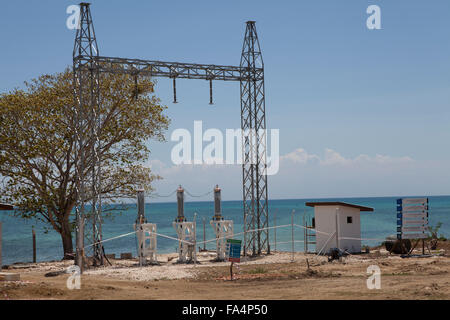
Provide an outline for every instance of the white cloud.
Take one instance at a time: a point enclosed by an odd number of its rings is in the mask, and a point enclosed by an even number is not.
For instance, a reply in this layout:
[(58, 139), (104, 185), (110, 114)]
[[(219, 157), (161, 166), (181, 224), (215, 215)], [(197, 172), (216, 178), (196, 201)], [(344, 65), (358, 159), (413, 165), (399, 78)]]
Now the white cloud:
[(323, 159), (318, 155), (308, 153), (305, 149), (299, 148), (290, 153), (280, 157), (280, 161), (285, 164), (289, 162), (300, 164), (317, 164), (322, 166), (333, 165), (343, 165), (368, 164), (393, 164), (410, 163), (414, 161), (412, 158), (406, 156), (402, 157), (394, 157), (376, 154), (373, 158), (365, 154), (361, 154), (353, 158), (346, 158), (339, 153), (326, 147)]
[(300, 148), (298, 149), (297, 149), (292, 152), (280, 157), (280, 161), (286, 160), (291, 161), (295, 163), (300, 163), (305, 164), (309, 162), (313, 162), (318, 161), (320, 162), (320, 158), (316, 155), (311, 155), (307, 153), (304, 149)]
[[(362, 154), (350, 157), (328, 148), (321, 154), (308, 153), (305, 149), (299, 148), (280, 157), (280, 169), (277, 174), (268, 177), (269, 199), (286, 198), (352, 197), (399, 195), (419, 195), (446, 194), (450, 188), (450, 169), (448, 162), (432, 162), (421, 160), (415, 160), (408, 156), (393, 157), (395, 156), (376, 154), (372, 155)], [(161, 175), (164, 179), (155, 182), (154, 186), (159, 194), (170, 194), (180, 183), (192, 194), (203, 194), (213, 188), (217, 183), (222, 187), (224, 200), (238, 200), (242, 198), (242, 167), (238, 165), (203, 164), (199, 165), (177, 165), (167, 164), (159, 160), (151, 160), (148, 164), (152, 168), (153, 173)], [(210, 196), (202, 198), (188, 200), (213, 200)], [(175, 201), (175, 199), (154, 199), (166, 201)]]

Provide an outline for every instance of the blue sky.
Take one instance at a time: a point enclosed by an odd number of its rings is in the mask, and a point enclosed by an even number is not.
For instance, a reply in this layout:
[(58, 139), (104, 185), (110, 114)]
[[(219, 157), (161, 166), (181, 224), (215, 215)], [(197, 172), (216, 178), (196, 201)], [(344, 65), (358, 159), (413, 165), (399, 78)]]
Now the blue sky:
[[(282, 157), (279, 175), (269, 177), (270, 198), (408, 195), (427, 195), (450, 194), (450, 44), (450, 1), (382, 1), (378, 0), (240, 1), (103, 1), (96, 0), (91, 7), (101, 55), (172, 61), (239, 65), (246, 20), (256, 20), (265, 64), (267, 126), (280, 129), (280, 153)], [(4, 1), (0, 12), (2, 48), (0, 52), (0, 90), (7, 91), (40, 74), (58, 72), (70, 65), (75, 32), (66, 28), (66, 8), (77, 1)], [(238, 128), (240, 124), (239, 88), (237, 83), (214, 83), (214, 106), (209, 105), (208, 85), (207, 81), (179, 80), (177, 86), (178, 104), (172, 104), (171, 81), (158, 78), (157, 94), (169, 108), (166, 114), (173, 120), (167, 136), (176, 128), (192, 129), (194, 120), (202, 120), (204, 128)], [(150, 165), (166, 179), (155, 184), (161, 194), (169, 193), (179, 184), (198, 194), (208, 191), (217, 183), (223, 186), (224, 199), (241, 199), (241, 169), (237, 166), (203, 166), (175, 168), (170, 161), (170, 152), (175, 142), (163, 143), (149, 142), (152, 151)], [(381, 30), (367, 30), (366, 25), (366, 8), (373, 3), (381, 7)]]

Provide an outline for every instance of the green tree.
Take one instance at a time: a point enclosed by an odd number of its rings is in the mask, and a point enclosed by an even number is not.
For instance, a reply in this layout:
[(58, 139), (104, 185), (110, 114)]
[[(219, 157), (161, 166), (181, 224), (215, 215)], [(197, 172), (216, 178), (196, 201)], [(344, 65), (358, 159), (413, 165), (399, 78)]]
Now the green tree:
[[(64, 258), (69, 258), (73, 252), (72, 235), (74, 218), (72, 214), (77, 198), (75, 182), (76, 143), (74, 125), (74, 107), (73, 74), (69, 68), (63, 72), (50, 75), (44, 75), (25, 83), (24, 89), (16, 89), (0, 95), (0, 173), (2, 180), (0, 187), (0, 196), (6, 201), (15, 205), (15, 215), (27, 219), (33, 218), (43, 221), (61, 235)], [(149, 139), (164, 141), (164, 133), (168, 128), (169, 120), (163, 113), (166, 108), (154, 94), (153, 84), (150, 79), (139, 79), (136, 87), (134, 80), (127, 75), (113, 75), (103, 74), (101, 80), (101, 128), (99, 136), (101, 142), (102, 174), (102, 198), (107, 204), (128, 197), (134, 197), (137, 189), (142, 188), (151, 191), (151, 182), (161, 177), (153, 175), (145, 163), (148, 159), (150, 152), (146, 144)], [(90, 163), (90, 148), (86, 147), (85, 174), (88, 178), (92, 167)], [(88, 180), (86, 190), (91, 190)], [(92, 143), (92, 136), (86, 144)], [(91, 196), (87, 193), (87, 201)]]
[[(436, 250), (439, 238), (438, 233), (440, 229), (442, 226), (442, 222), (438, 222), (434, 227), (432, 226), (428, 226), (427, 229), (429, 233), (428, 236), (429, 241), (430, 239), (430, 245), (432, 250)], [(443, 238), (442, 234), (440, 237)]]

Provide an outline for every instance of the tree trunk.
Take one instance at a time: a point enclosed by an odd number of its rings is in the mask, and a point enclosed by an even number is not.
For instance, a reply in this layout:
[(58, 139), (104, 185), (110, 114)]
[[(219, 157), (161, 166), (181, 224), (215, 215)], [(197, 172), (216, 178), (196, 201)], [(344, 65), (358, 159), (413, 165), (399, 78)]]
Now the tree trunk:
[(64, 257), (63, 260), (73, 260), (74, 258), (73, 245), (72, 240), (72, 236), (70, 228), (69, 223), (68, 221), (63, 221), (61, 231), (61, 235), (63, 246), (64, 253)]

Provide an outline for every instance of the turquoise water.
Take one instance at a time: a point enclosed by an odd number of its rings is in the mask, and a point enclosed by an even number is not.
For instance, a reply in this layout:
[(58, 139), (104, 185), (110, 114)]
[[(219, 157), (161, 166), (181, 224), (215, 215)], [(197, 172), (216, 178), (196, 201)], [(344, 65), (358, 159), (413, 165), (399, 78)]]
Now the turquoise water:
[[(314, 208), (304, 206), (306, 201), (342, 201), (357, 204), (374, 208), (374, 212), (361, 212), (361, 220), (362, 238), (373, 239), (383, 239), (388, 236), (396, 233), (396, 197), (383, 197), (379, 198), (356, 198), (269, 200), (269, 225), (273, 226), (274, 217), (276, 212), (276, 225), (291, 224), (291, 212), (295, 209), (295, 224), (302, 224), (303, 216), (312, 217)], [(3, 224), (3, 264), (11, 264), (15, 262), (27, 262), (32, 260), (32, 226), (35, 226), (37, 237), (37, 261), (44, 261), (62, 258), (62, 246), (59, 234), (54, 231), (44, 232), (44, 226), (40, 222), (16, 218), (6, 211), (0, 211), (0, 220)], [(158, 233), (176, 237), (172, 224), (177, 214), (177, 203), (151, 203), (146, 205), (146, 216), (149, 222), (156, 223)], [(137, 210), (136, 205), (131, 204), (125, 206), (125, 210), (115, 214), (113, 219), (109, 218), (105, 219), (103, 226), (103, 234), (104, 240), (110, 238), (133, 231), (133, 224), (136, 218)], [(209, 222), (213, 214), (213, 202), (185, 202), (185, 215), (190, 222), (197, 212), (197, 241), (203, 241), (203, 218), (206, 218), (206, 240), (214, 238), (214, 234)], [(445, 237), (450, 237), (450, 196), (429, 197), (430, 211), (430, 224), (434, 225), (438, 222), (444, 223), (440, 231)], [(235, 227), (235, 233), (242, 232), (243, 226), (242, 201), (223, 201), (222, 206), (223, 216), (234, 221)], [(132, 235), (104, 243), (106, 253), (132, 252), (136, 254), (136, 237)], [(277, 250), (291, 250), (291, 243), (281, 243), (291, 241), (291, 228), (277, 228)], [(176, 241), (158, 237), (158, 252), (162, 253), (175, 252), (177, 245)], [(303, 230), (296, 227), (294, 236), (296, 241), (303, 240)], [(303, 251), (303, 243), (295, 242), (295, 250)], [(374, 240), (362, 242), (368, 245), (375, 245), (381, 241)], [(274, 231), (270, 230), (270, 241), (273, 250)], [(214, 241), (207, 244), (206, 248), (214, 250)]]

